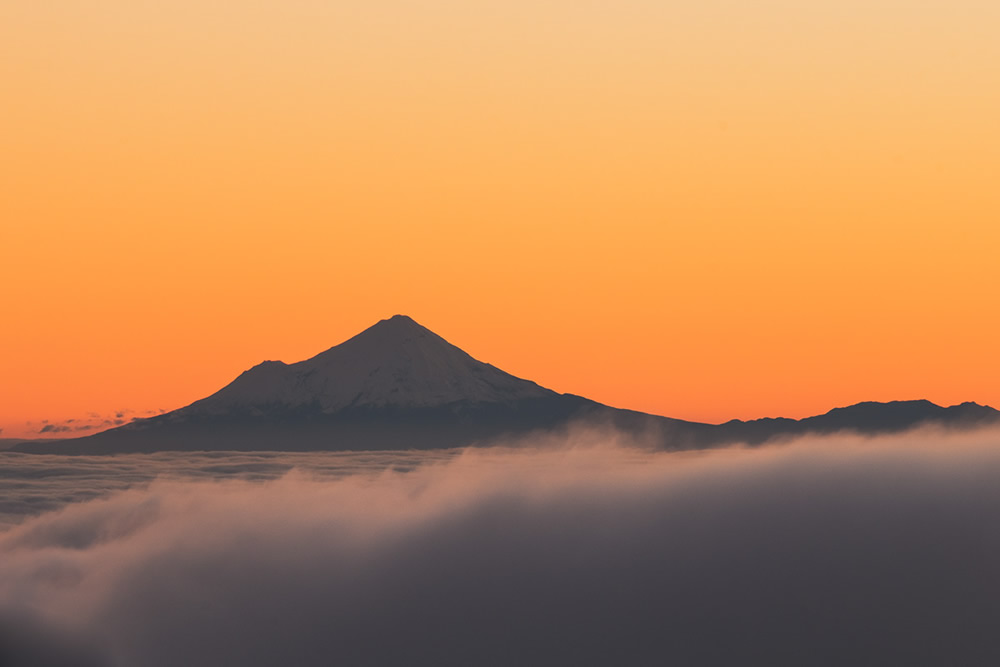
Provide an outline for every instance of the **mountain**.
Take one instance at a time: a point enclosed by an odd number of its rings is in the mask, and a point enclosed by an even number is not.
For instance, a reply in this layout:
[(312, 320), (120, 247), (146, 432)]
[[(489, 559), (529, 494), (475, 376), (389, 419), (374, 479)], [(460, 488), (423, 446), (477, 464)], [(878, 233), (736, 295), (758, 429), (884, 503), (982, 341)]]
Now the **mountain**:
[(1000, 411), (970, 403), (943, 408), (926, 401), (860, 404), (801, 420), (784, 419), (736, 420), (719, 425), (702, 424), (609, 407), (579, 396), (561, 394), (477, 360), (407, 316), (398, 315), (381, 321), (352, 338), (312, 358), (292, 364), (268, 360), (248, 370), (217, 392), (178, 410), (82, 438), (17, 445), (15, 450), (51, 453), (99, 454), (169, 450), (351, 450), (433, 448), (488, 443), (536, 431), (548, 431), (579, 423), (613, 427), (671, 449), (710, 447), (737, 442), (757, 444), (784, 437), (849, 430), (865, 433), (891, 432), (931, 423), (960, 427), (1000, 422)]
[(716, 435), (720, 442), (741, 442), (753, 445), (784, 438), (806, 435), (826, 435), (839, 432), (853, 432), (865, 435), (877, 435), (898, 432), (924, 426), (937, 426), (955, 429), (968, 429), (1000, 423), (1000, 410), (970, 402), (944, 408), (926, 400), (864, 402), (831, 410), (825, 414), (801, 419), (773, 418), (748, 421), (733, 420), (717, 426)]
[(581, 420), (608, 422), (631, 430), (671, 428), (699, 430), (703, 425), (611, 408), (575, 395), (560, 394), (481, 362), (405, 315), (398, 315), (381, 321), (352, 338), (312, 358), (291, 364), (271, 360), (258, 364), (215, 393), (178, 410), (82, 438), (20, 447), (20, 451), (106, 454), (133, 451), (184, 450), (340, 450), (433, 448), (485, 443), (538, 430), (550, 430)]

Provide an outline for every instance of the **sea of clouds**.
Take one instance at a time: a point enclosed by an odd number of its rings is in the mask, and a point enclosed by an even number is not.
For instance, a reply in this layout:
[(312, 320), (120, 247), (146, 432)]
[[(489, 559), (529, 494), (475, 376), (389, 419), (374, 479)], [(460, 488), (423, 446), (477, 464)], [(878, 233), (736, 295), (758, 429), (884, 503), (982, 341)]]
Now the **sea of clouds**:
[(802, 440), (780, 446), (662, 454), (631, 446), (607, 432), (581, 432), (559, 440), (521, 442), (517, 448), (359, 454), (168, 454), (103, 457), (58, 457), (0, 452), (0, 664), (9, 666), (404, 665), (998, 665), (1000, 657), (1000, 432), (918, 432), (875, 439), (841, 436)]

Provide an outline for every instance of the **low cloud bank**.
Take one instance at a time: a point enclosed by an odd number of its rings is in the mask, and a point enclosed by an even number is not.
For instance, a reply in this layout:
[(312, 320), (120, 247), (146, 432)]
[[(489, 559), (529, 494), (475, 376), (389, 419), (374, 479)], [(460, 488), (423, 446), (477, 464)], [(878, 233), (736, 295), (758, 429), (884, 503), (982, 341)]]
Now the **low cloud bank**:
[[(879, 439), (830, 438), (761, 449), (665, 454), (593, 444), (552, 449), (476, 450), (434, 458), (404, 473), (382, 464), (331, 476), (317, 455), (265, 480), (173, 475), (35, 516), (0, 533), (0, 646), (18, 636), (21, 664), (186, 665), (610, 665), (687, 665), (1000, 664), (1000, 438), (996, 431), (951, 435), (929, 432)], [(22, 657), (37, 649), (54, 651), (46, 663)], [(117, 457), (111, 463), (126, 468), (151, 459)], [(87, 465), (52, 457), (48, 465)], [(12, 632), (11, 623), (22, 623), (31, 632)]]
[(389, 470), (406, 471), (421, 465), (449, 460), (458, 454), (458, 450), (433, 451), (284, 453), (280, 452), (169, 452), (108, 456), (70, 456), (27, 454), (0, 451), (0, 525), (0, 532), (31, 517), (61, 509), (67, 505), (87, 501), (148, 484), (154, 480), (203, 481), (224, 480), (265, 481), (278, 479), (294, 468), (317, 479), (333, 480), (354, 475), (370, 475)]

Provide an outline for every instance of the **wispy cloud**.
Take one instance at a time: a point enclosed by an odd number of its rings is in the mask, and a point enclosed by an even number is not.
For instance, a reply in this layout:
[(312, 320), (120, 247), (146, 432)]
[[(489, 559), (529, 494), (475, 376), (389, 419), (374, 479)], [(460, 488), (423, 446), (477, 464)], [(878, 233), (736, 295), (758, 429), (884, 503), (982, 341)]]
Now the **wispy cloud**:
[(64, 424), (57, 424), (47, 423), (38, 432), (42, 434), (51, 433), (62, 433), (69, 432), (73, 430), (71, 426)]
[(39, 422), (28, 422), (28, 432), (24, 435), (45, 435), (49, 436), (84, 435), (88, 432), (94, 432), (126, 424), (137, 417), (147, 417), (162, 414), (162, 410), (149, 410), (138, 412), (131, 410), (118, 410), (113, 413), (104, 415), (94, 412), (89, 412), (85, 416), (63, 419), (44, 419)]

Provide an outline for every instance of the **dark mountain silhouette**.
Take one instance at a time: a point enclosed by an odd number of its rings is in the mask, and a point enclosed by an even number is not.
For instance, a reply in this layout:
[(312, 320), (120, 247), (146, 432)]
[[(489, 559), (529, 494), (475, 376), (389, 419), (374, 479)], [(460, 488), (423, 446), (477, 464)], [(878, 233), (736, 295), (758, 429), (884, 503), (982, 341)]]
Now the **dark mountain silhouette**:
[(218, 392), (180, 409), (86, 437), (63, 441), (17, 445), (19, 451), (90, 454), (171, 450), (348, 450), (434, 448), (490, 443), (531, 432), (563, 428), (578, 423), (615, 428), (639, 436), (648, 443), (674, 449), (700, 448), (739, 442), (754, 444), (807, 433), (829, 433), (846, 430), (873, 434), (904, 430), (927, 423), (962, 428), (1000, 421), (1000, 411), (970, 403), (944, 408), (927, 401), (864, 403), (802, 420), (781, 419), (735, 420), (719, 425), (702, 424), (609, 407), (579, 396), (557, 393), (477, 360), (408, 317), (397, 315), (310, 359), (292, 364), (268, 360), (245, 372)]
[(877, 435), (903, 431), (923, 426), (937, 426), (960, 429), (966, 429), (1000, 423), (1000, 412), (991, 407), (969, 402), (944, 408), (926, 400), (910, 400), (886, 402), (864, 402), (846, 407), (836, 408), (824, 414), (798, 420), (783, 418), (768, 418), (749, 421), (735, 420), (719, 425), (716, 433), (721, 442), (739, 441), (749, 444), (760, 444), (777, 439), (810, 434), (830, 434), (840, 432), (854, 432), (866, 435)]

